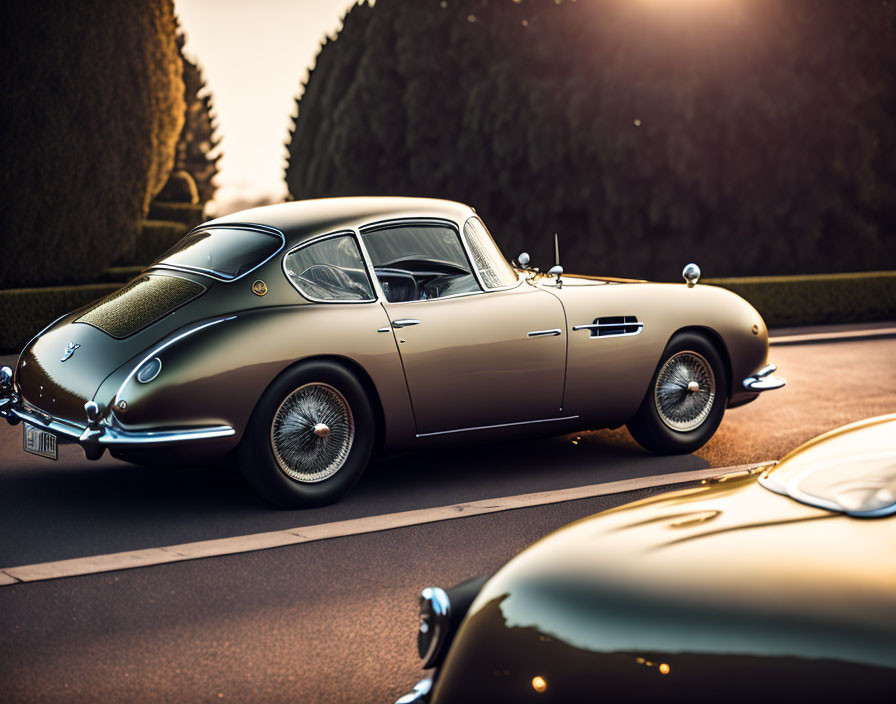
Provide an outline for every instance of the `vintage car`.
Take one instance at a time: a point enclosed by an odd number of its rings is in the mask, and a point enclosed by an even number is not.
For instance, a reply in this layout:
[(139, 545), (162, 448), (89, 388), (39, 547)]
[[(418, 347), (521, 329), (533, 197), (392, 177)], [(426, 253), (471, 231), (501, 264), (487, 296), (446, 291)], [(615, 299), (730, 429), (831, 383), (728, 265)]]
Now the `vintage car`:
[(685, 269), (686, 285), (566, 275), (558, 265), (545, 274), (528, 267), (528, 255), (514, 269), (501, 254), (481, 220), (469, 206), (442, 200), (380, 197), (307, 200), (239, 212), (201, 225), (118, 292), (58, 319), (27, 344), (15, 368), (0, 372), (0, 413), (12, 423), (24, 422), (24, 447), (31, 452), (56, 458), (57, 442), (80, 442), (89, 458), (98, 458), (107, 447), (113, 456), (144, 464), (235, 453), (250, 484), (277, 507), (311, 506), (337, 500), (357, 482), (372, 452), (404, 450), (439, 443), (489, 440), (517, 433), (560, 433), (627, 424), (638, 443), (657, 453), (691, 452), (711, 438), (725, 410), (784, 384), (768, 361), (768, 331), (758, 312), (740, 297), (718, 287), (696, 285), (700, 270), (692, 264)]
[(398, 702), (572, 702), (601, 700), (641, 702), (848, 702), (893, 701), (896, 679), (896, 413), (845, 426), (806, 443), (770, 467), (724, 475), (692, 488), (659, 495), (587, 518), (555, 531), (514, 558), (489, 579), (470, 580), (449, 591), (431, 587), (423, 591), (417, 640), (424, 667), (439, 669)]

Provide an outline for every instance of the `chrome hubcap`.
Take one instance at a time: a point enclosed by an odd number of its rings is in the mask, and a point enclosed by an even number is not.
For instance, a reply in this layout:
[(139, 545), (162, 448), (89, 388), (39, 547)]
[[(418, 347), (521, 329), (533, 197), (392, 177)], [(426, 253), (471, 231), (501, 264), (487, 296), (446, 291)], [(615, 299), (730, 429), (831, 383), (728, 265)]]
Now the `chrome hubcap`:
[(677, 353), (668, 359), (658, 374), (655, 390), (655, 402), (658, 413), (663, 422), (672, 429), (681, 432), (691, 431), (699, 427), (707, 418), (712, 408), (715, 395), (715, 378), (711, 367), (705, 358), (694, 352), (685, 351)]
[(271, 429), (271, 442), (274, 455), (281, 470), (291, 479), (305, 483), (320, 482), (333, 476), (344, 464), (350, 452), (354, 437), (354, 422), (348, 402), (335, 388), (323, 383), (311, 383), (298, 388), (286, 397), (275, 413)]

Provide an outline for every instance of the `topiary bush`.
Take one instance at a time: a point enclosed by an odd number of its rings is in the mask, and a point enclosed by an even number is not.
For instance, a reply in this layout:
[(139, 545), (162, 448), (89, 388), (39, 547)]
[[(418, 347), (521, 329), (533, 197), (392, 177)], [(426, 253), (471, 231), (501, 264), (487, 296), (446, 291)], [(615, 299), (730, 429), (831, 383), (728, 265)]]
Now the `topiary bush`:
[(135, 0), (125, 3), (85, 0), (76, 3), (53, 0), (36, 3), (14, 0), (4, 3), (4, 69), (0, 78), (0, 163), (4, 164), (0, 177), (0, 228), (4, 251), (0, 261), (0, 287), (88, 281), (114, 261), (133, 253), (136, 235), (151, 200), (166, 181), (174, 161), (175, 147), (184, 119), (182, 67), (177, 51), (172, 0)]
[(528, 249), (537, 265), (552, 262), (552, 234), (560, 233), (561, 263), (575, 256), (574, 269), (678, 280), (682, 264), (695, 259), (707, 275), (783, 274), (896, 268), (896, 2), (846, 3), (785, 0), (689, 3), (618, 0), (381, 0), (352, 7), (336, 40), (325, 43), (298, 100), (298, 115), (289, 136), (286, 182), (293, 199), (368, 193), (445, 197), (470, 203), (484, 218), (507, 255)]
[(200, 66), (186, 57), (183, 52), (186, 37), (182, 32), (177, 35), (178, 51), (182, 62), (184, 87), (185, 119), (177, 144), (174, 170), (185, 171), (191, 175), (197, 187), (200, 202), (204, 204), (214, 198), (216, 187), (213, 180), (218, 171), (217, 164), (221, 154), (215, 152), (220, 141), (215, 134), (217, 128), (213, 112), (211, 95), (206, 87)]

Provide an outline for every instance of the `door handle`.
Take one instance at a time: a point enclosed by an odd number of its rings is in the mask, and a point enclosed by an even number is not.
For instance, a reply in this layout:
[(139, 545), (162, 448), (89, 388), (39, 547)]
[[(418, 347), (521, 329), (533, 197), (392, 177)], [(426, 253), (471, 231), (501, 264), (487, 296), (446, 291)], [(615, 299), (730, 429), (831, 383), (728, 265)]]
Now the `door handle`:
[(561, 335), (562, 331), (559, 329), (549, 329), (543, 330), (531, 331), (527, 333), (527, 337), (550, 336), (554, 336)]
[(402, 328), (422, 323), (422, 321), (417, 319), (400, 319), (392, 321), (392, 328)]

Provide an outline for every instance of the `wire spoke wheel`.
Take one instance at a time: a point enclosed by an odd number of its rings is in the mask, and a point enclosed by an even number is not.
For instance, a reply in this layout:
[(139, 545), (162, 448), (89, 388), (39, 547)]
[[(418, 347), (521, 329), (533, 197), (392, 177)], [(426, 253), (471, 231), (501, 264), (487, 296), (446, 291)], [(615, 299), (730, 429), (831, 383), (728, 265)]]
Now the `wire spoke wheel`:
[(671, 356), (662, 367), (657, 377), (654, 395), (656, 409), (660, 418), (666, 426), (676, 431), (683, 432), (691, 431), (701, 426), (712, 410), (716, 391), (716, 381), (710, 363), (701, 355), (691, 351), (682, 351)]
[(350, 453), (355, 435), (354, 421), (350, 407), (344, 396), (332, 386), (322, 383), (308, 383), (292, 391), (282, 402), (274, 415), (271, 427), (271, 443), (274, 456), (281, 471), (289, 478), (302, 483), (317, 483), (328, 479), (337, 473), (344, 464)]

